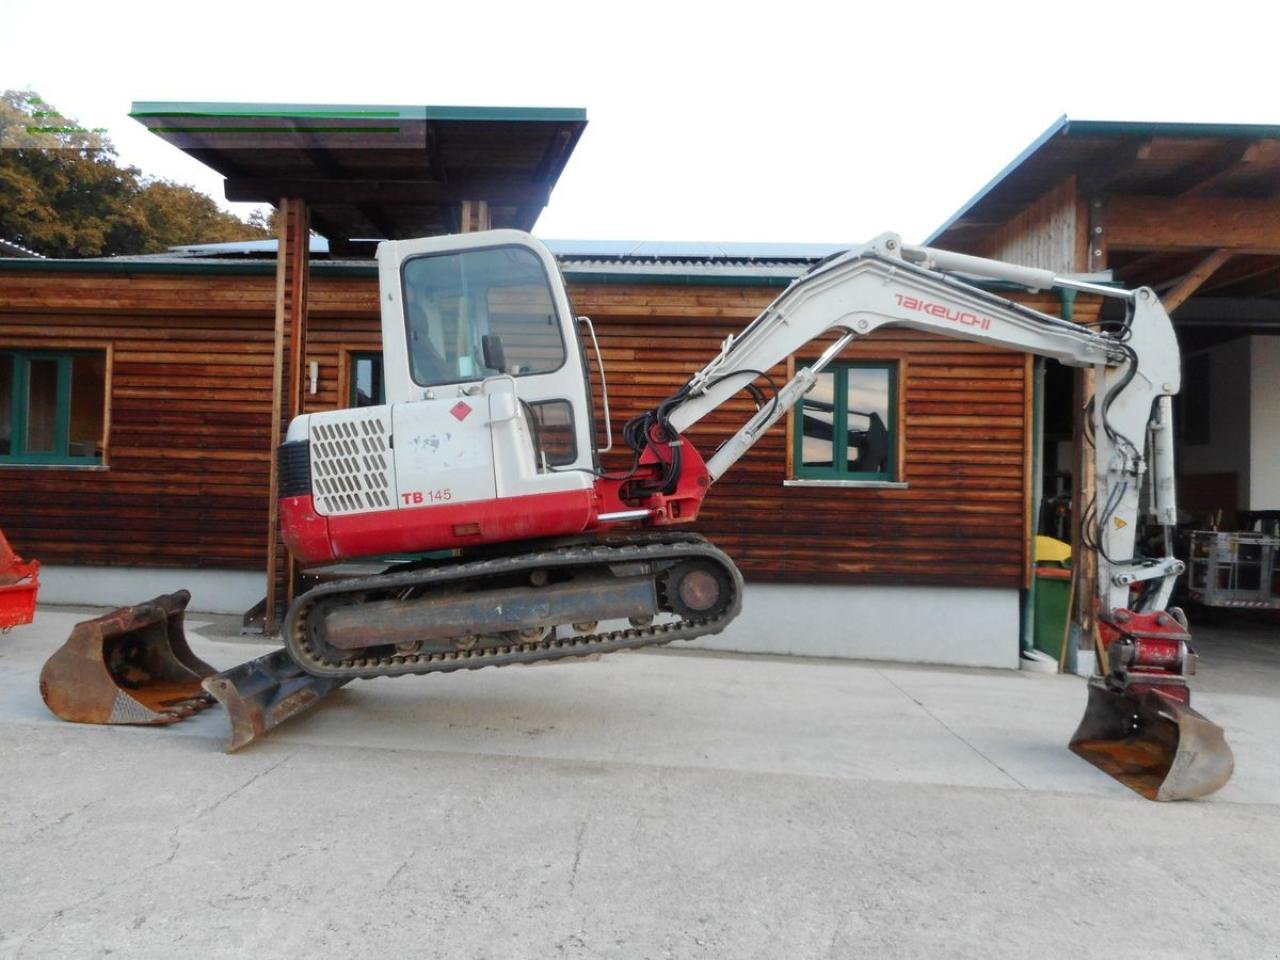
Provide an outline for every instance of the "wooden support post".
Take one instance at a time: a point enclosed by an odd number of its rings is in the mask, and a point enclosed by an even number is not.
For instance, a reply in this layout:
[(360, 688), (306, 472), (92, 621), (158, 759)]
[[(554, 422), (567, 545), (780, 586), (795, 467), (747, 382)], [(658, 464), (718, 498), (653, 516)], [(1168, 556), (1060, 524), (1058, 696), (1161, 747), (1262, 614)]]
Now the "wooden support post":
[(483, 231), (491, 229), (491, 220), (488, 200), (463, 200), (459, 206), (459, 232), (464, 233)]
[[(1094, 396), (1096, 381), (1095, 371), (1091, 369), (1077, 369), (1073, 382), (1072, 526), (1071, 537), (1073, 565), (1076, 569), (1075, 578), (1074, 609), (1070, 611), (1071, 620), (1078, 625), (1079, 651), (1095, 651), (1096, 638), (1097, 559), (1093, 552), (1085, 549), (1082, 533), (1085, 514), (1096, 493), (1096, 457), (1094, 448), (1086, 439), (1090, 414), (1089, 405)], [(1091, 272), (1106, 270), (1108, 252), (1107, 203), (1102, 197), (1090, 197), (1088, 203), (1086, 262), (1085, 269)], [(1092, 539), (1096, 540), (1098, 531), (1090, 531)]]
[[(305, 370), (307, 303), (309, 272), (309, 218), (305, 203), (296, 199), (281, 199), (278, 209), (278, 238), (273, 361), (273, 392), (269, 478), (269, 517), (267, 547), (265, 633), (274, 635), (278, 626), (276, 612), (278, 596), (279, 544), (279, 479), (277, 451), (281, 443), (285, 422), (301, 413), (306, 381)], [(294, 558), (285, 555), (286, 602), (292, 601), (295, 577)], [(284, 379), (286, 337), (289, 344), (289, 380), (286, 394)]]

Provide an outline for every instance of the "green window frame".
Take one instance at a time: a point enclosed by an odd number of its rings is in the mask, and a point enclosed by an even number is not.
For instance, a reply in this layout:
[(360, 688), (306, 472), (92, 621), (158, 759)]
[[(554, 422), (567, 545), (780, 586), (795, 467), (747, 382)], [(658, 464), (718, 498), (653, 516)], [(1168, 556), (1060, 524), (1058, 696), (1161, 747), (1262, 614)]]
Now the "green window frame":
[[(375, 351), (353, 351), (348, 354), (349, 370), (348, 382), (349, 386), (347, 402), (349, 408), (379, 405), (385, 404), (385, 389), (382, 354)], [(370, 381), (373, 394), (363, 403), (360, 394), (361, 379), (360, 372), (361, 364), (370, 364)]]
[[(8, 365), (9, 389), (7, 419), (8, 439), (8, 450), (0, 449), (0, 464), (69, 465), (77, 466), (102, 464), (101, 450), (105, 448), (106, 399), (105, 390), (99, 397), (98, 436), (91, 438), (94, 453), (79, 452), (85, 441), (72, 438), (74, 363), (79, 358), (100, 358), (103, 364), (102, 385), (106, 382), (106, 350), (26, 350), (0, 349), (0, 364)], [(36, 450), (32, 449), (31, 413), (32, 365), (54, 363), (55, 376), (52, 432)]]
[[(819, 384), (794, 407), (793, 452), (793, 476), (797, 479), (848, 481), (893, 482), (898, 479), (898, 387), (899, 371), (897, 362), (849, 362), (829, 365), (819, 376)], [(850, 416), (859, 417), (859, 409), (851, 409), (849, 398), (850, 372), (862, 370), (884, 371), (887, 384), (887, 399), (882, 420), (887, 435), (882, 468), (877, 470), (850, 469), (850, 440), (855, 429), (835, 430), (832, 425), (839, 423), (848, 424)], [(832, 417), (824, 432), (831, 432), (832, 455), (830, 463), (805, 463), (804, 446), (806, 425), (805, 406), (807, 401), (816, 414), (811, 425), (820, 428), (828, 412)], [(830, 375), (831, 401), (821, 399), (819, 395), (826, 395), (822, 378)], [(869, 431), (872, 425), (869, 416), (867, 420)], [(829, 438), (818, 437), (820, 442)]]

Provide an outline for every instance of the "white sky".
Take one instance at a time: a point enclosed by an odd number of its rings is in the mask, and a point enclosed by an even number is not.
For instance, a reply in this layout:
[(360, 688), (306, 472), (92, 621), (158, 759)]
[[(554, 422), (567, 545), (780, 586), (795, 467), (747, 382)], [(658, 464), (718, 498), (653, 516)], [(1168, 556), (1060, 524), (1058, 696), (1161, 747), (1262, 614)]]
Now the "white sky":
[(132, 101), (181, 100), (586, 107), (590, 123), (536, 231), (546, 237), (853, 242), (891, 229), (922, 240), (1062, 113), (1081, 119), (1280, 123), (1280, 74), (1273, 48), (1280, 31), (1280, 6), (1272, 2), (981, 2), (844, 3), (556, 2), (273, 3), (230, 0), (201, 8), (142, 0), (125, 5), (65, 1), (54, 4), (7, 3), (0, 14), (0, 88), (31, 88), (86, 127), (107, 127), (123, 159), (152, 174), (193, 184), (222, 202), (221, 178), (155, 137), (127, 116)]

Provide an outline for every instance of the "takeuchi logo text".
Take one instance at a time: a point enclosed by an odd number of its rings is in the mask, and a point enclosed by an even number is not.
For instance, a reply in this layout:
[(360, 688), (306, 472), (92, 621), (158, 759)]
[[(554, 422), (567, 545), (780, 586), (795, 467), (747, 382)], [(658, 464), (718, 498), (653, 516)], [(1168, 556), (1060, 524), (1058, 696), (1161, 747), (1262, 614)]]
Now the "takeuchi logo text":
[(955, 309), (948, 306), (901, 294), (895, 294), (898, 305), (908, 310), (913, 310), (958, 324), (988, 331), (991, 325), (991, 319), (971, 312)]

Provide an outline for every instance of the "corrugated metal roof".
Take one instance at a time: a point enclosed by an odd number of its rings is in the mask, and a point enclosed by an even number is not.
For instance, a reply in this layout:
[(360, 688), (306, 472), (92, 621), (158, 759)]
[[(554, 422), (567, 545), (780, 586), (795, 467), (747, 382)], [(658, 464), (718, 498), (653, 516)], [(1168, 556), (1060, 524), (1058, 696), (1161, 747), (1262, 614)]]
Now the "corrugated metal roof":
[(23, 258), (35, 258), (44, 259), (44, 255), (11, 241), (0, 238), (0, 257)]
[[(577, 279), (680, 278), (689, 283), (701, 278), (789, 280), (801, 275), (817, 261), (850, 248), (846, 244), (790, 244), (673, 241), (603, 241), (554, 239), (545, 241), (566, 273)], [(117, 261), (186, 262), (217, 259), (223, 262), (273, 256), (277, 248), (276, 239), (176, 246), (166, 253), (112, 258)], [(312, 236), (310, 246), (311, 254), (328, 254), (329, 244), (323, 237)]]
[(674, 241), (548, 239), (545, 244), (558, 256), (579, 259), (607, 259), (681, 262), (699, 260), (738, 262), (773, 260), (812, 262), (849, 249), (856, 244)]

